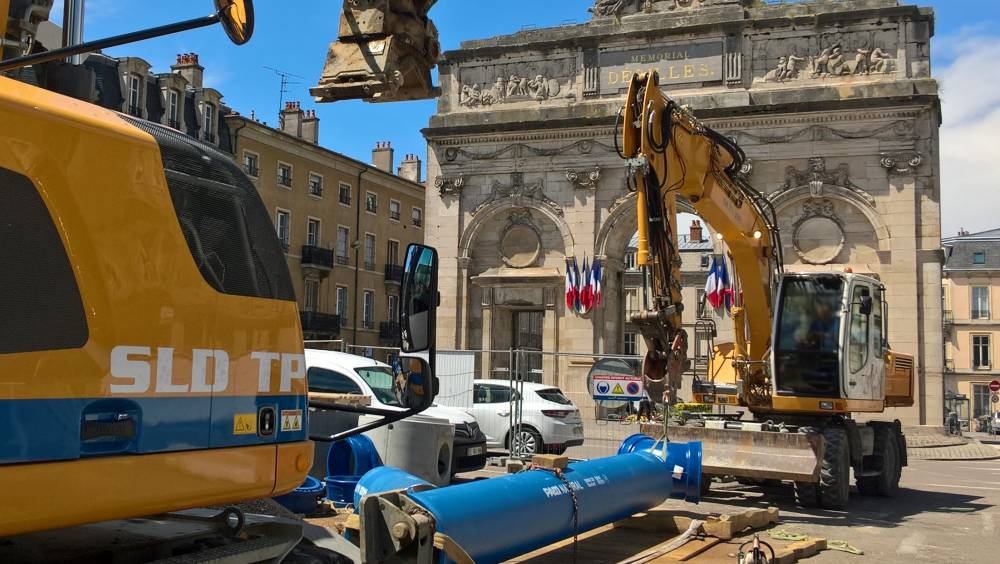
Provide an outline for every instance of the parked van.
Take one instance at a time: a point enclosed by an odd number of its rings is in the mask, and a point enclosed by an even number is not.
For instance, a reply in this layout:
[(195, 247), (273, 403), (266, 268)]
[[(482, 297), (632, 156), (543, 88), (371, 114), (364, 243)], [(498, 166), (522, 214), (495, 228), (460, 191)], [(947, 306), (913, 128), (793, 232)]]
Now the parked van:
[[(393, 371), (389, 365), (366, 357), (341, 352), (313, 349), (305, 349), (309, 391), (363, 395), (371, 397), (371, 406), (384, 409), (404, 411), (393, 391)], [(451, 467), (453, 474), (482, 469), (486, 463), (486, 438), (473, 415), (456, 408), (434, 404), (421, 415), (447, 420), (456, 427)], [(341, 419), (352, 414), (327, 410), (310, 410), (310, 431), (325, 434), (348, 428)], [(317, 457), (325, 453), (327, 447), (317, 451)], [(317, 460), (325, 468), (325, 455), (321, 461)], [(354, 426), (358, 416), (353, 414)]]

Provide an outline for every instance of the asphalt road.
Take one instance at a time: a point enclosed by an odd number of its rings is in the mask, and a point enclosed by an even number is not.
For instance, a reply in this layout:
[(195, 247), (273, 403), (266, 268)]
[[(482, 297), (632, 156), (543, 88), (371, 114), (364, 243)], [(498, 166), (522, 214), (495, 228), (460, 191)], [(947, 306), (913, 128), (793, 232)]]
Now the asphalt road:
[(806, 561), (820, 563), (876, 562), (880, 564), (921, 562), (970, 563), (995, 563), (1000, 561), (1000, 460), (987, 461), (914, 461), (904, 470), (899, 495), (893, 498), (862, 497), (854, 489), (848, 511), (806, 510), (795, 506), (791, 485), (764, 488), (730, 484), (714, 484), (712, 493), (697, 508), (678, 502), (669, 502), (663, 506), (697, 512), (731, 512), (749, 507), (778, 506), (781, 514), (781, 528), (834, 540), (844, 540), (865, 552), (863, 557), (828, 550)]

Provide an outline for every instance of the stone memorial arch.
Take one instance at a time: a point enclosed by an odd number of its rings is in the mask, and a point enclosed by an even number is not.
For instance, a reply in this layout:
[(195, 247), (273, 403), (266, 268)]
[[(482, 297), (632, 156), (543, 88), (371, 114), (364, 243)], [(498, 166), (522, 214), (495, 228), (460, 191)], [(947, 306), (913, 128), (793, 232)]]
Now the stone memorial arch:
[[(933, 12), (894, 0), (822, 1), (775, 7), (742, 0), (597, 0), (588, 23), (463, 42), (460, 49), (445, 53), (439, 70), (443, 96), (424, 134), (429, 145), (425, 241), (438, 247), (442, 261), (438, 346), (449, 349), (507, 349), (525, 339), (546, 352), (619, 353), (622, 349), (623, 314), (620, 299), (624, 249), (635, 230), (634, 197), (626, 187), (624, 163), (615, 150), (615, 118), (632, 73), (657, 68), (663, 88), (717, 130), (737, 141), (750, 158), (741, 173), (772, 202), (777, 212), (786, 266), (790, 270), (852, 270), (878, 275), (887, 287), (891, 346), (916, 356), (918, 406), (893, 413), (907, 423), (939, 424), (942, 411), (941, 281), (938, 158), (939, 105), (937, 84), (929, 73)], [(601, 258), (605, 268), (603, 305), (582, 317), (566, 309), (563, 295), (566, 256)], [(584, 381), (592, 360), (551, 358), (539, 371), (544, 381), (561, 386), (579, 406), (589, 406)], [(499, 362), (480, 368), (489, 377)]]

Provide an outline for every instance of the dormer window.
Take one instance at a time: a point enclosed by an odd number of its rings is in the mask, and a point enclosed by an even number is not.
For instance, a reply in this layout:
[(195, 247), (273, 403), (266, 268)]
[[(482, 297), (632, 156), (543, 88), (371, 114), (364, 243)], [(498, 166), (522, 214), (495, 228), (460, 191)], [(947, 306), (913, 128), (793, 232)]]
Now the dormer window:
[(174, 89), (168, 89), (167, 94), (167, 125), (174, 129), (180, 129), (180, 96), (178, 91)]
[(128, 74), (127, 79), (128, 96), (126, 112), (129, 114), (136, 117), (142, 118), (141, 99), (141, 78), (133, 74)]
[(985, 251), (974, 251), (973, 256), (972, 263), (978, 265), (984, 265), (986, 262), (986, 255)]
[(210, 143), (215, 143), (215, 106), (207, 102), (204, 106), (204, 115), (203, 140)]

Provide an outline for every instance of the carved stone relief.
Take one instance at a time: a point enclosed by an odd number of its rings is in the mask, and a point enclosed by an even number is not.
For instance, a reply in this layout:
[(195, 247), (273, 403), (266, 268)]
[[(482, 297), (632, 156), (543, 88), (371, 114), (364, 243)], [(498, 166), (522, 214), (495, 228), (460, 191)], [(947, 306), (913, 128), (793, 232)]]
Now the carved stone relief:
[(536, 263), (542, 251), (541, 235), (532, 217), (530, 210), (526, 209), (516, 209), (509, 214), (507, 223), (501, 235), (499, 250), (501, 259), (505, 265), (514, 268), (528, 268)]
[(785, 181), (780, 189), (767, 195), (772, 201), (786, 191), (803, 186), (809, 186), (810, 194), (814, 198), (822, 196), (824, 191), (824, 185), (838, 186), (850, 190), (858, 195), (870, 205), (875, 206), (875, 197), (853, 184), (850, 180), (850, 166), (846, 163), (842, 163), (833, 170), (828, 172), (826, 165), (826, 159), (822, 157), (814, 157), (809, 159), (807, 169), (801, 171), (792, 166), (787, 166), (785, 170)]
[(595, 0), (594, 5), (587, 9), (597, 17), (619, 17), (639, 13), (657, 13), (696, 9), (705, 6), (725, 4), (749, 4), (748, 0)]
[(923, 163), (923, 158), (920, 153), (881, 153), (880, 165), (887, 169), (892, 173), (902, 174), (909, 173), (913, 173)]
[(501, 158), (521, 158), (533, 156), (556, 156), (571, 153), (586, 155), (591, 153), (596, 146), (610, 153), (615, 150), (613, 145), (589, 139), (584, 139), (563, 146), (548, 148), (536, 147), (523, 143), (515, 143), (507, 145), (497, 150), (481, 152), (467, 150), (459, 147), (448, 147), (444, 149), (444, 159), (448, 162), (455, 162), (463, 158), (470, 160), (491, 160)]
[(914, 122), (910, 120), (898, 120), (891, 123), (864, 130), (857, 130), (841, 129), (820, 125), (812, 125), (784, 135), (764, 135), (742, 130), (726, 131), (726, 135), (737, 139), (740, 144), (745, 144), (749, 141), (766, 144), (833, 140), (842, 139), (859, 139), (872, 138), (889, 140), (910, 139), (916, 135)]
[(464, 185), (464, 176), (460, 175), (456, 177), (452, 177), (438, 176), (435, 180), (435, 187), (438, 191), (440, 196), (452, 195), (459, 196), (461, 195)]
[(845, 234), (840, 220), (835, 212), (833, 201), (826, 199), (811, 199), (803, 203), (802, 214), (795, 224), (793, 231), (793, 246), (798, 256), (806, 263), (821, 265), (831, 263), (835, 261), (843, 249), (845, 241)]
[(460, 71), (460, 80), (459, 105), (466, 107), (483, 107), (501, 103), (523, 101), (543, 101), (559, 97), (574, 98), (573, 84), (576, 78), (575, 56), (533, 61), (522, 61), (478, 66), (462, 67)]
[(896, 60), (891, 54), (898, 39), (896, 30), (877, 30), (879, 31), (836, 33), (794, 38), (776, 39), (757, 38), (754, 43), (754, 60), (757, 65), (767, 65), (760, 68), (754, 82), (783, 82), (834, 77), (890, 74), (897, 70)]
[(492, 183), (490, 195), (473, 210), (473, 215), (477, 214), (488, 205), (501, 200), (511, 200), (514, 204), (522, 207), (532, 203), (543, 205), (547, 207), (557, 215), (561, 216), (565, 213), (559, 204), (545, 195), (543, 189), (543, 179), (530, 183), (525, 183), (523, 173), (511, 173), (510, 185), (506, 185), (497, 180)]
[(595, 165), (593, 169), (588, 171), (586, 170), (579, 171), (570, 169), (566, 170), (566, 179), (577, 189), (583, 189), (596, 190), (601, 176), (601, 171), (600, 167)]

